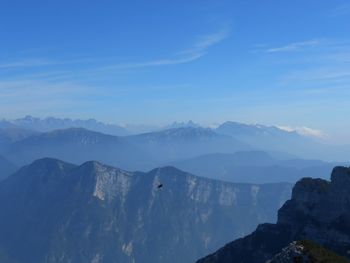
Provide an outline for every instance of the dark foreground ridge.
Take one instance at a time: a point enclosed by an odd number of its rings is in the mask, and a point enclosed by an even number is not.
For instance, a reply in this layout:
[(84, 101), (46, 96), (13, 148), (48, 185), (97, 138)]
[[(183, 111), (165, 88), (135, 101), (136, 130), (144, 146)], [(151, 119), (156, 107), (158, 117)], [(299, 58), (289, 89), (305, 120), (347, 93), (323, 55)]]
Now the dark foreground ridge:
[(293, 189), (292, 198), (284, 204), (278, 213), (278, 220), (276, 224), (262, 224), (251, 234), (243, 238), (234, 241), (226, 245), (216, 252), (196, 262), (199, 263), (227, 263), (231, 262), (244, 263), (264, 263), (272, 258), (295, 240), (309, 240), (314, 242), (345, 257), (350, 258), (350, 169), (343, 167), (337, 167), (333, 169), (330, 182), (322, 179), (317, 179), (305, 178), (297, 182)]

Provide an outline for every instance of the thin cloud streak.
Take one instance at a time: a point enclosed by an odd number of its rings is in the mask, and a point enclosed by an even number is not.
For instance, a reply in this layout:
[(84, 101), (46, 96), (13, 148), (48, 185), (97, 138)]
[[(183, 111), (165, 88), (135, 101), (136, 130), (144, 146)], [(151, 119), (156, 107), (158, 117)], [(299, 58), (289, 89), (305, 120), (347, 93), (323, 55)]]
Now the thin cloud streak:
[(190, 63), (199, 59), (207, 54), (209, 48), (221, 42), (229, 36), (229, 31), (227, 28), (216, 33), (203, 36), (199, 37), (198, 41), (191, 48), (177, 52), (175, 56), (168, 58), (154, 60), (143, 62), (138, 62), (124, 63), (107, 66), (102, 68), (103, 70), (108, 69), (128, 69), (139, 68), (152, 67), (173, 65)]
[(26, 60), (16, 61), (0, 64), (0, 69), (8, 69), (19, 68), (38, 67), (50, 65), (56, 64), (53, 62), (48, 60), (38, 59), (33, 59), (31, 60)]
[(108, 66), (102, 68), (103, 70), (108, 69), (128, 69), (143, 68), (148, 67), (165, 66), (170, 65), (183, 64), (191, 62), (197, 60), (206, 54), (204, 53), (200, 53), (198, 54), (192, 54), (194, 55), (179, 58), (169, 59), (161, 59), (152, 61), (142, 62), (128, 63), (124, 63)]
[(303, 126), (299, 127), (281, 126), (275, 126), (278, 128), (285, 131), (290, 132), (295, 132), (303, 136), (316, 138), (321, 139), (326, 139), (329, 137), (328, 134), (321, 130), (311, 128)]
[[(229, 36), (229, 31), (227, 27), (218, 32), (198, 37), (197, 41), (195, 43), (191, 48), (183, 50), (168, 58), (164, 58), (141, 62), (137, 62), (121, 63), (106, 65), (99, 67), (94, 66), (90, 64), (91, 68), (88, 70), (82, 70), (82, 72), (87, 71), (112, 70), (115, 69), (119, 70), (126, 69), (131, 69), (151, 67), (155, 67), (173, 65), (190, 63), (199, 59), (207, 54), (209, 48), (221, 42)], [(63, 61), (58, 61), (41, 58), (28, 58), (30, 59), (16, 60), (0, 64), (0, 70), (14, 70), (26, 68), (38, 68), (48, 66), (60, 66), (65, 65), (86, 63), (88, 67), (89, 63), (98, 61), (101, 63), (102, 61), (97, 59), (87, 58)]]
[(322, 44), (322, 41), (317, 39), (313, 40), (310, 40), (308, 41), (291, 43), (284, 46), (266, 49), (265, 52), (269, 53), (284, 52), (290, 52), (303, 50), (305, 48), (318, 46)]
[(64, 61), (58, 61), (40, 58), (32, 58), (34, 59), (29, 59), (17, 60), (5, 63), (0, 64), (0, 70), (3, 69), (9, 69), (11, 70), (23, 68), (36, 68), (46, 66), (68, 65), (75, 64), (79, 64), (89, 62), (93, 62), (94, 60), (90, 58), (73, 59)]
[(192, 48), (185, 50), (179, 52), (178, 54), (196, 54), (205, 52), (208, 48), (217, 44), (218, 44), (224, 40), (229, 36), (229, 32), (228, 28), (225, 28), (220, 31), (216, 33), (203, 36), (200, 36), (197, 41)]

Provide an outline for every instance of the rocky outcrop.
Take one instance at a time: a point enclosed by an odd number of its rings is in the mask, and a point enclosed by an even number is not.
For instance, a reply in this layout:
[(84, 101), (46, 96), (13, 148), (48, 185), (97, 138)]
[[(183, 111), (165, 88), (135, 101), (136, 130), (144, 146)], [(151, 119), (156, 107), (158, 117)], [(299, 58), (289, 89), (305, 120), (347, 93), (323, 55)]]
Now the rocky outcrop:
[(266, 262), (267, 263), (327, 263), (349, 263), (350, 260), (344, 257), (342, 257), (331, 251), (322, 247), (315, 243), (311, 241), (294, 241), (286, 247), (272, 259)]
[(343, 167), (335, 167), (332, 173), (330, 182), (325, 180), (317, 179), (305, 178), (297, 182), (293, 189), (291, 200), (287, 201), (279, 211), (277, 224), (267, 224), (259, 225), (257, 229), (252, 234), (228, 244), (216, 252), (198, 261), (200, 263), (210, 262), (215, 263), (237, 262), (242, 263), (262, 263), (272, 258), (289, 244), (295, 240), (311, 240), (345, 257), (350, 257), (350, 169)]

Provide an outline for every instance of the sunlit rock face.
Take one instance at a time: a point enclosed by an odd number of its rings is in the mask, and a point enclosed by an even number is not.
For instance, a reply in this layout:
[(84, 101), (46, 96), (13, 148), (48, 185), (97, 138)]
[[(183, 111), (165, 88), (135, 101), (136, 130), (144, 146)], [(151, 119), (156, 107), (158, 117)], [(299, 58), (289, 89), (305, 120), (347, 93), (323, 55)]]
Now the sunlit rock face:
[(235, 237), (243, 236), (253, 230), (260, 222), (275, 222), (276, 212), (282, 202), (289, 198), (291, 193), (291, 184), (252, 185), (248, 184), (235, 184), (198, 177), (181, 171), (173, 167), (157, 168), (147, 173), (129, 172), (94, 161), (87, 162), (79, 166), (66, 163), (58, 160), (46, 158), (37, 161), (21, 169), (16, 173), (0, 183), (0, 262), (23, 262), (27, 263), (56, 262), (93, 262), (97, 263), (126, 262), (191, 262), (213, 251)]
[(265, 263), (296, 263), (294, 262), (303, 263), (349, 263), (350, 260), (344, 257), (340, 256), (333, 252), (311, 241), (307, 240), (300, 241), (294, 241), (287, 246), (288, 247), (283, 248), (281, 252), (276, 255), (270, 260)]
[(311, 240), (343, 256), (350, 258), (349, 250), (350, 244), (350, 169), (343, 167), (335, 167), (331, 176), (331, 181), (317, 179), (305, 178), (297, 182), (292, 191), (292, 198), (284, 204), (278, 213), (278, 219), (277, 224), (267, 224), (259, 225), (256, 231), (242, 239), (240, 239), (228, 244), (216, 252), (197, 262), (239, 262), (243, 263), (248, 262), (254, 263), (263, 262), (271, 258), (294, 240)]

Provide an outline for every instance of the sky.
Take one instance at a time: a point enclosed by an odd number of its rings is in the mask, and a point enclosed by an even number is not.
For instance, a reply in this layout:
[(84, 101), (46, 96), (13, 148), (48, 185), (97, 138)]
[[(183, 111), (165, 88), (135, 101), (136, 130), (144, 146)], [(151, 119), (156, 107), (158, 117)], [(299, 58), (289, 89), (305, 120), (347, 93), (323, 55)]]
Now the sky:
[(158, 124), (190, 120), (209, 125), (229, 120), (282, 126), (286, 128), (309, 127), (349, 141), (350, 137), (346, 130), (350, 129), (350, 31), (350, 0), (231, 0), (182, 0), (176, 1), (152, 0), (102, 1), (48, 0), (36, 1), (0, 0), (0, 118), (15, 118), (30, 115), (41, 117), (49, 116), (79, 118), (95, 118), (102, 121), (115, 123)]

